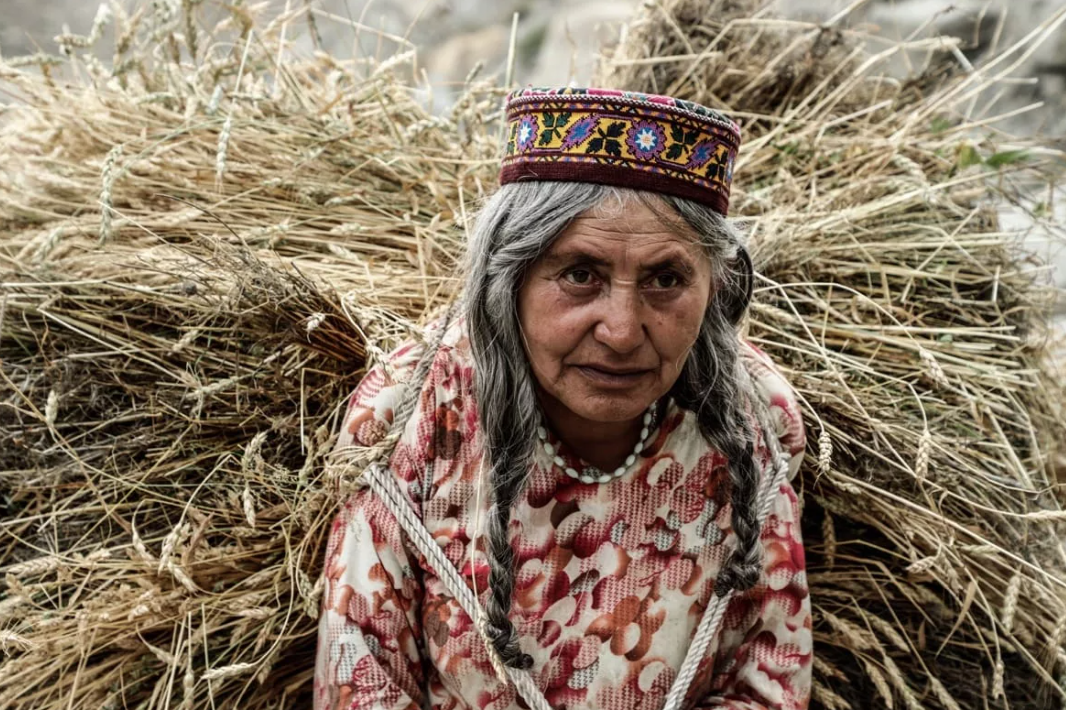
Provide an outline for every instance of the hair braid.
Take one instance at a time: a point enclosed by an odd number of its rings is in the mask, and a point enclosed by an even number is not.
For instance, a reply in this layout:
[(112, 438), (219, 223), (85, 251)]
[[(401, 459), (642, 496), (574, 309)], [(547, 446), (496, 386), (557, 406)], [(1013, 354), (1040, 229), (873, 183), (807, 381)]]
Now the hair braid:
[(533, 660), (531, 656), (522, 652), (519, 647), (517, 631), (508, 616), (510, 610), (515, 579), (514, 568), (514, 552), (509, 539), (509, 526), (512, 507), (517, 497), (518, 487), (512, 483), (517, 479), (512, 473), (492, 477), (495, 500), (489, 515), (488, 551), (490, 592), (486, 605), (486, 615), (491, 639), (503, 662), (509, 666), (524, 669), (531, 668)]
[[(759, 475), (754, 458), (753, 433), (744, 412), (743, 403), (744, 395), (737, 386), (737, 377), (721, 377), (719, 367), (731, 372), (744, 366), (739, 360), (735, 338), (731, 338), (731, 347), (713, 343), (713, 337), (700, 337), (673, 393), (680, 406), (694, 411), (701, 434), (729, 460), (731, 521), (736, 541), (735, 549), (729, 561), (720, 573), (715, 588), (715, 593), (721, 596), (731, 589), (746, 590), (757, 584), (761, 570), (760, 532), (757, 522)], [(708, 326), (705, 331), (709, 336), (717, 330)]]
[(731, 588), (740, 591), (754, 587), (761, 573), (761, 552), (758, 508), (759, 472), (754, 459), (754, 434), (745, 410), (745, 402), (752, 395), (749, 378), (740, 359), (735, 327), (746, 310), (751, 294), (751, 263), (739, 235), (727, 221), (683, 201), (667, 198), (668, 202), (684, 220), (700, 234), (733, 244), (734, 253), (717, 275), (718, 288), (706, 314), (704, 325), (674, 389), (674, 395), (681, 406), (694, 412), (702, 435), (729, 459), (731, 522), (736, 544), (729, 561), (720, 573), (715, 586), (715, 593), (723, 597)]
[(732, 488), (731, 502), (732, 508), (731, 522), (736, 538), (736, 546), (729, 563), (720, 573), (715, 589), (717, 596), (723, 596), (731, 589), (743, 590), (750, 589), (758, 582), (761, 572), (761, 549), (759, 544), (760, 532), (757, 520), (757, 493), (758, 483), (754, 463), (753, 444), (749, 442), (729, 453)]

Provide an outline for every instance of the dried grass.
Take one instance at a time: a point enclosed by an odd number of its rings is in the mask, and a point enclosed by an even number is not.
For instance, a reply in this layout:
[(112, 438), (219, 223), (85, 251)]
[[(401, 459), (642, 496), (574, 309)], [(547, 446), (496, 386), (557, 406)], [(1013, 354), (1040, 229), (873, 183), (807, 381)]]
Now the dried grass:
[[(454, 294), (465, 204), (477, 202), (494, 181), (496, 141), (485, 126), (498, 112), (501, 89), (471, 80), (453, 111), (438, 118), (420, 104), (415, 88), (397, 77), (411, 72), (411, 54), (388, 62), (341, 62), (327, 55), (278, 60), (283, 33), (293, 36), (308, 18), (302, 8), (287, 16), (257, 19), (235, 6), (212, 32), (182, 35), (221, 11), (208, 3), (183, 5), (189, 21), (142, 12), (130, 17), (113, 4), (120, 39), (112, 74), (76, 55), (69, 61), (0, 65), (5, 91), (16, 99), (0, 119), (0, 508), (0, 572), (7, 576), (0, 600), (0, 708), (308, 707), (323, 543), (343, 482), (328, 476), (323, 462), (339, 410), (373, 352), (414, 329), (425, 312)], [(58, 74), (81, 74), (82, 81), (63, 82)]]
[[(295, 57), (281, 41), (314, 24), (304, 5), (278, 17), (257, 17), (245, 6), (218, 7), (190, 2), (128, 14), (111, 4), (117, 46), (113, 72), (77, 52), (103, 33), (66, 39), (70, 57), (42, 55), (0, 64), (0, 79), (17, 100), (0, 115), (0, 567), (0, 708), (308, 707), (324, 536), (351, 474), (324, 466), (340, 407), (366, 363), (453, 295), (466, 215), (493, 185), (501, 87), (471, 78), (451, 111), (436, 117), (417, 101), (410, 47), (384, 62)], [(672, 93), (729, 108), (745, 125), (733, 209), (748, 225), (761, 282), (747, 334), (783, 364), (804, 400), (811, 449), (801, 480), (816, 627), (815, 708), (986, 707), (1047, 708), (1062, 704), (1066, 608), (1061, 497), (1054, 495), (1063, 463), (1062, 389), (1050, 375), (1042, 323), (1052, 297), (1035, 265), (998, 226), (993, 204), (1034, 168), (1005, 137), (976, 137), (971, 92), (995, 81), (936, 68), (907, 83), (884, 80), (858, 34), (762, 17), (749, 2), (670, 0), (648, 6), (630, 26), (603, 79), (619, 86)]]
[[(725, 108), (741, 119), (745, 136), (730, 208), (748, 227), (760, 280), (747, 334), (785, 366), (804, 401), (811, 447), (801, 482), (816, 639), (815, 707), (1051, 708), (1063, 705), (1066, 669), (1046, 651), (1061, 645), (1061, 616), (1066, 607), (1066, 554), (1063, 547), (1063, 390), (1048, 353), (1057, 346), (1046, 324), (1055, 296), (1039, 263), (1020, 248), (1018, 236), (999, 229), (996, 206), (1018, 201), (1062, 155), (993, 130), (997, 83), (1024, 51), (1058, 31), (1066, 17), (1061, 11), (1026, 39), (971, 73), (959, 68), (951, 39), (892, 44), (841, 27), (844, 15), (822, 26), (774, 19), (747, 0), (664, 0), (647, 4), (603, 67), (605, 82), (630, 89), (671, 94)], [(928, 64), (906, 82), (883, 77), (887, 58), (931, 49)]]

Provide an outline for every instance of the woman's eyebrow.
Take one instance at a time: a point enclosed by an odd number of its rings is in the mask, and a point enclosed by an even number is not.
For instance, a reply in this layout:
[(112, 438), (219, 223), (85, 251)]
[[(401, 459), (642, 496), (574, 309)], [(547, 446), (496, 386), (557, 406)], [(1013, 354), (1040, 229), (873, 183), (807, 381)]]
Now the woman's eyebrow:
[(550, 267), (553, 267), (577, 263), (586, 264), (602, 267), (610, 267), (610, 262), (603, 258), (584, 251), (576, 250), (566, 250), (558, 252), (546, 254), (544, 258), (544, 264)]
[(687, 259), (677, 256), (671, 256), (659, 260), (649, 265), (640, 267), (642, 273), (658, 272), (663, 270), (672, 269), (679, 271), (687, 276), (691, 276), (695, 271), (693, 264)]
[[(565, 250), (559, 252), (546, 254), (543, 260), (544, 265), (551, 269), (557, 268), (565, 265), (586, 264), (603, 268), (608, 268), (612, 265), (609, 260), (582, 250)], [(677, 270), (685, 275), (690, 276), (695, 273), (695, 267), (689, 259), (675, 254), (658, 260), (652, 263), (641, 267), (640, 272), (644, 274), (671, 269)]]

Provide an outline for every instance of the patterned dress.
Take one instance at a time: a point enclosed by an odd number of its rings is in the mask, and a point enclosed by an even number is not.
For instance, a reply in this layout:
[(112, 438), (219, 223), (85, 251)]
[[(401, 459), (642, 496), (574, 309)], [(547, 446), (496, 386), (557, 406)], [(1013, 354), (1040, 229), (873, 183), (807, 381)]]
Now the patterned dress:
[[(526, 488), (513, 511), (511, 529), (516, 578), (511, 617), (521, 637), (521, 649), (534, 657), (533, 676), (552, 707), (600, 710), (660, 710), (732, 545), (727, 459), (700, 436), (693, 414), (669, 404), (636, 469), (606, 484), (583, 484), (569, 477), (538, 447)], [(514, 690), (497, 680), (475, 625), (405, 537), (395, 519), (368, 489), (351, 494), (334, 519), (327, 546), (314, 682), (314, 710), (461, 710), (498, 710), (520, 707)], [(782, 484), (761, 534), (765, 572), (754, 589), (733, 595), (720, 630), (690, 687), (690, 708), (801, 710), (807, 707), (811, 680), (812, 646), (811, 615), (797, 497), (790, 482)], [(391, 468), (430, 533), (483, 603), (487, 597), (486, 527), (491, 491), (483, 471), (471, 356), (462, 321), (455, 322), (445, 334), (416, 408), (392, 457)], [(408, 378), (422, 353), (419, 345), (405, 344), (391, 354), (386, 365), (371, 369), (349, 400), (337, 446), (373, 444), (386, 434)], [(804, 456), (805, 432), (798, 405), (786, 380), (763, 352), (741, 339), (741, 355), (749, 364), (759, 395), (769, 404), (794, 477)], [(771, 454), (757, 438), (756, 463), (766, 475)], [(553, 437), (552, 441), (571, 465), (578, 460)]]

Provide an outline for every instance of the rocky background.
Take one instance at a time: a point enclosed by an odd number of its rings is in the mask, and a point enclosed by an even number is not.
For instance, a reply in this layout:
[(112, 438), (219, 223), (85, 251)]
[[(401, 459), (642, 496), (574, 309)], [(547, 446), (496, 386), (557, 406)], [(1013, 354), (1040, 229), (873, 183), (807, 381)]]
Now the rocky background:
[[(445, 106), (454, 89), (479, 61), (487, 74), (504, 72), (513, 16), (519, 13), (514, 76), (516, 84), (588, 84), (597, 60), (596, 47), (616, 41), (622, 23), (639, 4), (636, 0), (273, 0), (245, 5), (280, 11), (312, 7), (313, 27), (303, 18), (294, 22), (295, 51), (313, 51), (318, 47), (337, 56), (389, 56), (407, 42), (418, 47), (418, 64), (432, 82), (435, 106)], [(1001, 0), (838, 0), (772, 0), (767, 9), (785, 16), (858, 29), (885, 38), (885, 49), (895, 40), (947, 36), (960, 38), (959, 51), (914, 51), (895, 55), (888, 69), (902, 77), (933, 62), (954, 62), (981, 72), (985, 60), (1026, 37), (1043, 39), (1011, 72), (1012, 80), (999, 95), (981, 96), (974, 108), (978, 116), (995, 117), (1041, 102), (1042, 107), (989, 124), (1009, 135), (1044, 135), (1057, 150), (1066, 149), (1066, 21), (1066, 0), (1029, 0), (1020, 3)], [(65, 29), (87, 35), (100, 5), (92, 0), (0, 0), (0, 55), (8, 57), (37, 52), (56, 53), (54, 37)], [(1054, 267), (1050, 277), (1066, 289), (1066, 251), (1061, 240), (1042, 234), (1029, 237), (1026, 245), (1044, 255)], [(203, 0), (123, 0), (130, 12), (180, 12), (181, 3)], [(1023, 230), (1030, 225), (1021, 213), (1008, 210), (1004, 215), (1004, 227)], [(97, 47), (103, 61), (114, 36), (109, 25)], [(1060, 223), (1066, 221), (1066, 197), (1055, 200)], [(1066, 325), (1066, 309), (1057, 318)]]
[[(420, 48), (420, 60), (435, 85), (461, 81), (479, 60), (492, 72), (504, 66), (513, 14), (519, 13), (516, 78), (519, 83), (546, 84), (589, 81), (595, 60), (594, 48), (617, 37), (619, 27), (637, 5), (637, 0), (356, 0), (269, 0), (248, 6), (266, 6), (279, 11), (310, 5), (315, 11), (315, 25), (324, 50), (341, 56), (378, 53), (385, 57), (398, 43), (378, 35), (377, 29), (407, 38)], [(980, 69), (981, 59), (1017, 41), (1066, 10), (1066, 0), (1029, 0), (1023, 3), (994, 0), (871, 0), (839, 17), (855, 0), (773, 0), (771, 10), (785, 16), (858, 28), (892, 40), (947, 35), (962, 39), (964, 57)], [(1016, 84), (1002, 108), (1015, 108), (1041, 100), (1047, 104), (1043, 109), (1011, 122), (1014, 127), (1061, 137), (1066, 135), (1066, 30), (1058, 27), (1012, 75), (1031, 80)], [(76, 33), (87, 33), (100, 5), (92, 0), (0, 0), (0, 52), (7, 56), (57, 50), (53, 38), (65, 26)], [(125, 0), (123, 4), (131, 11), (165, 5), (178, 9), (184, 0)], [(930, 59), (913, 52), (907, 59), (899, 58), (896, 69), (902, 74)], [(305, 46), (312, 46), (307, 32), (300, 31)]]
[[(519, 13), (516, 80), (523, 84), (587, 83), (595, 62), (594, 48), (617, 37), (620, 26), (638, 4), (637, 0), (312, 0), (268, 0), (258, 3), (237, 2), (233, 3), (281, 11), (309, 5), (315, 10), (315, 27), (324, 50), (340, 56), (376, 54), (387, 56), (399, 43), (380, 35), (376, 30), (407, 38), (419, 47), (420, 65), (426, 68), (433, 83), (443, 87), (462, 80), (476, 62), (483, 61), (487, 71), (499, 71), (504, 67), (513, 15)], [(858, 4), (853, 0), (773, 0), (767, 9), (785, 16), (856, 28), (893, 40), (948, 35), (962, 39), (962, 55), (979, 70), (982, 59), (1014, 43), (1066, 10), (1066, 0), (1029, 0), (1022, 2), (991, 0), (871, 0)], [(1066, 25), (1055, 30), (1013, 73), (1019, 80), (997, 104), (1002, 111), (1044, 101), (1044, 108), (1007, 122), (1013, 130), (1066, 137)], [(100, 4), (94, 0), (0, 0), (0, 52), (7, 56), (57, 50), (53, 38), (66, 26), (75, 33), (88, 33)], [(945, 51), (942, 57), (928, 57), (924, 52), (898, 58), (893, 69), (902, 75), (930, 60), (958, 59)], [(203, 0), (123, 0), (129, 10), (155, 11), (156, 6), (179, 8), (183, 1), (196, 3)], [(314, 45), (307, 31), (295, 32), (306, 49)]]

